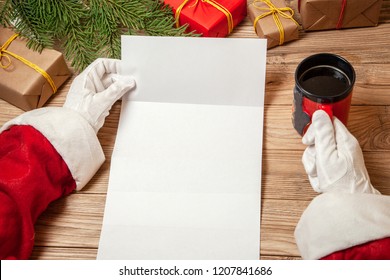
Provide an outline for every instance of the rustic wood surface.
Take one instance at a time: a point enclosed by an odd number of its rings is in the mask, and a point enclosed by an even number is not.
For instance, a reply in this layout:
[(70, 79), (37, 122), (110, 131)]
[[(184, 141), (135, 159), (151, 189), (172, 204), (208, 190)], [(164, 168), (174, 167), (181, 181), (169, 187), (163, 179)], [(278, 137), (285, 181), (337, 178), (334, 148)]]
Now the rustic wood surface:
[[(269, 50), (267, 56), (267, 62), (262, 182), (261, 246), (260, 259), (301, 259), (292, 234), (302, 212), (316, 194), (311, 188), (303, 169), (301, 158), (304, 147), (299, 136), (292, 127), (291, 117), (292, 92), (294, 85), (294, 72), (298, 63), (306, 57), (314, 53), (327, 52), (335, 53), (343, 56), (353, 64), (357, 75), (348, 127), (357, 138), (363, 150), (367, 168), (373, 184), (385, 195), (390, 195), (390, 0), (384, 0), (380, 16), (380, 24), (376, 27), (310, 32), (300, 31), (300, 39)], [(109, 176), (110, 162), (116, 135), (121, 103), (117, 101), (98, 135), (107, 159), (96, 175), (84, 189), (52, 203), (39, 219), (36, 225), (36, 242), (31, 259), (95, 259), (97, 251), (102, 222)], [(24, 112), (0, 99), (0, 125)], [(244, 37), (257, 38), (249, 19), (245, 19), (234, 31), (231, 37)], [(74, 75), (47, 104), (47, 106), (62, 106)], [(294, 6), (296, 1), (286, 1)]]

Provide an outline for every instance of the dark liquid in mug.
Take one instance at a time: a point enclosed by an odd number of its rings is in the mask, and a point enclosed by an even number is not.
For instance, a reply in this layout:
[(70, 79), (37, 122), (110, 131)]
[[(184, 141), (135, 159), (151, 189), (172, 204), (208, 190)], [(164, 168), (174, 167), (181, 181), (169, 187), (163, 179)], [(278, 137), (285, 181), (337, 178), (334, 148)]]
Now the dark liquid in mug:
[(309, 69), (303, 73), (299, 79), (299, 82), (302, 88), (308, 92), (315, 95), (328, 97), (337, 96), (342, 93), (350, 87), (351, 82), (345, 73), (338, 69), (334, 67), (325, 65), (321, 65)]

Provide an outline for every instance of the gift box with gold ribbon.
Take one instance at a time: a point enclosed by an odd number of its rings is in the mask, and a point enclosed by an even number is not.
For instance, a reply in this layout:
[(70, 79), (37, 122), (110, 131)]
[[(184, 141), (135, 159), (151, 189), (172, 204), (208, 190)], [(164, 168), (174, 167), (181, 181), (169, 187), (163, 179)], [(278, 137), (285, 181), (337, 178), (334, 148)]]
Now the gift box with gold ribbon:
[(267, 48), (271, 48), (299, 38), (299, 25), (293, 17), (295, 12), (290, 8), (286, 6), (284, 0), (255, 0), (248, 5), (248, 15), (253, 24), (255, 31), (260, 38), (267, 38)]
[(382, 4), (382, 0), (298, 0), (298, 7), (301, 15), (302, 25), (305, 30), (316, 30), (337, 29), (359, 27), (376, 26), (378, 23), (380, 11)]
[(247, 0), (165, 0), (164, 3), (170, 6), (173, 10), (176, 21), (176, 26), (181, 26), (188, 23), (188, 27), (187, 31), (194, 31), (205, 37), (225, 37), (231, 33), (234, 27), (238, 25), (247, 15)]
[(69, 78), (71, 74), (62, 54), (60, 52), (50, 49), (45, 49), (40, 53), (27, 48), (26, 44), (26, 40), (20, 37), (8, 28), (0, 28), (0, 98), (26, 111), (41, 107), (45, 104), (52, 95), (56, 93), (59, 87)]

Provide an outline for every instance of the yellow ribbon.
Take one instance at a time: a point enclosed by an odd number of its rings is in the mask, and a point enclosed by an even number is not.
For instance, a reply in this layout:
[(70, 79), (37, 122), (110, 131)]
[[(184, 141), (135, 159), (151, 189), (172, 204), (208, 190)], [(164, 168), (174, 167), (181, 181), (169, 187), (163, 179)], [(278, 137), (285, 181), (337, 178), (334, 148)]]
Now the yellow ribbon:
[[(281, 45), (284, 43), (285, 37), (284, 29), (281, 21), (279, 17), (280, 16), (287, 19), (291, 19), (295, 24), (299, 26), (299, 25), (295, 20), (293, 17), (294, 13), (294, 12), (291, 8), (287, 7), (282, 8), (278, 8), (269, 0), (255, 0), (252, 4), (256, 9), (260, 10), (265, 11), (264, 13), (260, 15), (255, 18), (254, 23), (255, 32), (257, 33), (257, 22), (261, 19), (270, 15), (272, 15), (276, 25), (278, 28), (280, 36), (279, 45)], [(256, 5), (256, 3), (260, 3), (261, 1), (269, 7), (261, 7)]]
[[(11, 60), (10, 56), (11, 56), (17, 59), (33, 69), (39, 73), (47, 80), (51, 87), (53, 91), (53, 93), (57, 93), (57, 88), (54, 82), (48, 73), (41, 68), (35, 64), (14, 53), (7, 50), (8, 47), (12, 42), (15, 38), (19, 36), (18, 34), (13, 34), (0, 48), (0, 67), (4, 69), (8, 68), (11, 64)], [(7, 64), (3, 64), (3, 57), (7, 60)]]
[[(207, 3), (209, 4), (223, 13), (224, 13), (227, 19), (228, 27), (228, 35), (232, 32), (234, 25), (233, 21), (233, 17), (229, 10), (220, 4), (213, 0), (201, 0), (202, 2)], [(184, 0), (182, 4), (177, 8), (175, 15), (176, 27), (180, 27), (180, 25), (179, 20), (181, 12), (184, 7), (190, 0)], [(190, 7), (196, 6), (197, 5), (199, 0), (196, 0), (194, 4)]]

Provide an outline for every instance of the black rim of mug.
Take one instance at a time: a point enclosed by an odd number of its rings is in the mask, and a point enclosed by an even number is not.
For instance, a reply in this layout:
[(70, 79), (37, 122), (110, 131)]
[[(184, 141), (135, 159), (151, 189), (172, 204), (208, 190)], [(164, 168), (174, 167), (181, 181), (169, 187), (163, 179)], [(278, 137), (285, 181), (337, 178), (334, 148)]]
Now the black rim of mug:
[[(297, 67), (295, 74), (295, 85), (299, 92), (304, 96), (315, 102), (322, 103), (333, 103), (341, 100), (347, 97), (352, 91), (355, 81), (356, 75), (354, 69), (350, 63), (344, 58), (338, 55), (329, 53), (318, 53), (310, 56), (304, 59)], [(330, 96), (325, 96), (317, 95), (311, 92), (306, 91), (302, 86), (300, 82), (301, 77), (309, 70), (322, 65), (333, 68), (342, 73), (347, 77), (351, 84), (345, 90), (340, 93), (336, 95)]]

